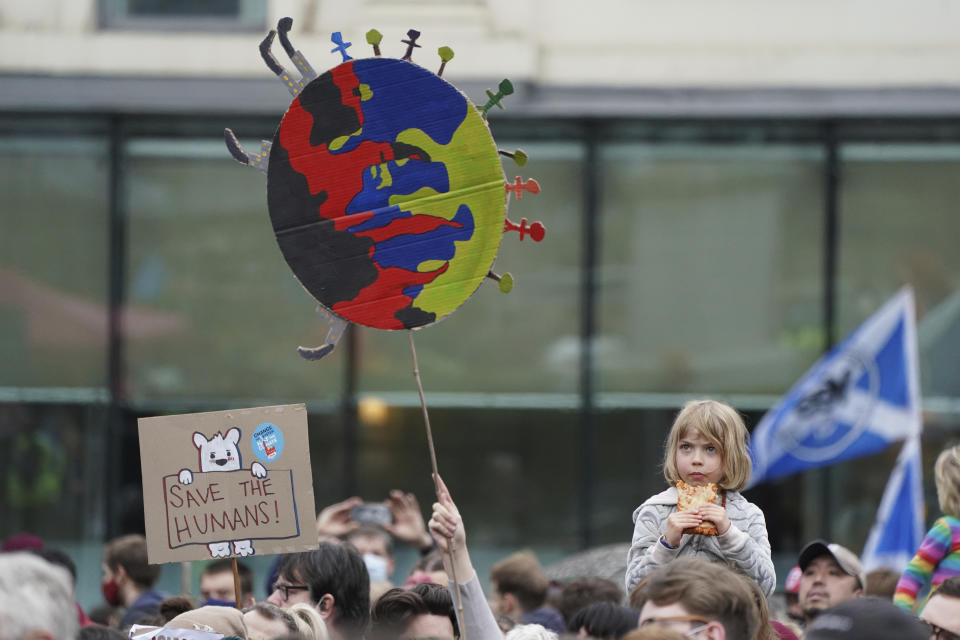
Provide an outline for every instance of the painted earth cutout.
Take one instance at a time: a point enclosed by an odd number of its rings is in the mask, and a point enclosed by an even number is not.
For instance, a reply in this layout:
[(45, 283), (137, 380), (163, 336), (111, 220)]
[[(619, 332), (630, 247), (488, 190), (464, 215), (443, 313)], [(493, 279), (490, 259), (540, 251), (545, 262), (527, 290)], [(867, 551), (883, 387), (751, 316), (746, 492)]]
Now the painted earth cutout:
[(345, 62), (312, 80), (292, 102), (273, 139), (268, 164), (268, 203), (272, 225), (283, 256), (302, 285), (325, 307), (346, 320), (382, 330), (412, 329), (435, 322), (450, 314), (475, 292), (492, 267), (504, 230), (506, 203), (503, 172), (495, 143), (482, 116), (464, 95), (438, 75), (402, 59), (371, 58)]

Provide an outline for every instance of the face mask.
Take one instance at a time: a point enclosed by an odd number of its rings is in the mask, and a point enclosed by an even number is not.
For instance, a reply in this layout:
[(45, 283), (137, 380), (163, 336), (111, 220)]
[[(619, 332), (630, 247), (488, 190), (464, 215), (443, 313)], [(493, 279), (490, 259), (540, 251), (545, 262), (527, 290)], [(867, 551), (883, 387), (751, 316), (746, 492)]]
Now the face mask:
[(112, 579), (109, 581), (101, 583), (101, 590), (106, 602), (112, 606), (118, 606), (122, 604), (119, 595), (119, 587), (115, 581)]
[(202, 603), (202, 606), (219, 606), (232, 608), (236, 608), (236, 601), (230, 601), (214, 599), (209, 599)]
[(388, 564), (387, 560), (380, 556), (370, 553), (365, 553), (362, 557), (368, 571), (371, 582), (384, 581), (388, 581), (388, 576), (387, 572)]

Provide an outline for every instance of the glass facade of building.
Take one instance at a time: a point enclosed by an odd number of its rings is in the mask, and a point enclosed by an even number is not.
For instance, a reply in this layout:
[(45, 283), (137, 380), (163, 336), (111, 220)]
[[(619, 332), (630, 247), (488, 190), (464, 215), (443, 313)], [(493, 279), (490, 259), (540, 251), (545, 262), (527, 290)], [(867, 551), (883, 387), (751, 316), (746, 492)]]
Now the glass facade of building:
[[(663, 441), (677, 407), (692, 396), (725, 398), (745, 414), (750, 428), (830, 344), (855, 327), (905, 283), (916, 290), (925, 426), (924, 469), (960, 429), (960, 220), (960, 121), (901, 119), (860, 121), (498, 118), (491, 125), (500, 148), (524, 148), (532, 159), (522, 170), (505, 161), (506, 174), (536, 177), (543, 193), (511, 204), (511, 219), (543, 220), (548, 234), (539, 245), (505, 235), (495, 269), (516, 276), (514, 292), (504, 296), (489, 283), (451, 317), (414, 335), (442, 473), (463, 510), (480, 566), (512, 549), (532, 546), (546, 563), (583, 546), (630, 541), (632, 509), (662, 487)], [(81, 552), (81, 578), (97, 574), (100, 544), (109, 536), (143, 529), (136, 420), (139, 416), (294, 402), (307, 403), (317, 508), (352, 494), (379, 501), (392, 487), (415, 491), (425, 509), (432, 501), (429, 461), (406, 335), (353, 327), (335, 352), (317, 364), (300, 360), (294, 347), (320, 343), (327, 330), (276, 247), (266, 209), (265, 176), (232, 161), (218, 132), (232, 125), (249, 147), (272, 135), (275, 117), (51, 115), (0, 114), (0, 470), (0, 538), (26, 529)], [(819, 535), (861, 549), (898, 448), (881, 454), (757, 487), (747, 496), (764, 508), (781, 581), (804, 541)], [(925, 477), (929, 516), (937, 514), (931, 471)]]

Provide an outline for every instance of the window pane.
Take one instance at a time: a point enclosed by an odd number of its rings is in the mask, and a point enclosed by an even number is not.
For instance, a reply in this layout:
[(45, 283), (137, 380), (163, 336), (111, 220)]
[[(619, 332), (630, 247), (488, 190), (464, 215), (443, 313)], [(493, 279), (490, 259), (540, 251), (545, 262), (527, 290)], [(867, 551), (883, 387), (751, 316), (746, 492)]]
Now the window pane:
[(596, 421), (597, 437), (596, 441), (598, 465), (593, 495), (596, 502), (592, 521), (595, 545), (630, 541), (632, 534), (632, 512), (644, 501), (667, 487), (662, 473), (663, 445), (676, 410), (629, 410), (598, 411)]
[(236, 16), (239, 10), (240, 0), (128, 0), (128, 15), (133, 16)]
[(156, 398), (268, 398), (271, 403), (337, 396), (343, 371), (342, 353), (335, 352), (319, 363), (307, 363), (296, 354), (296, 346), (320, 344), (328, 328), (314, 312), (316, 304), (291, 274), (275, 242), (266, 206), (266, 178), (261, 172), (239, 165), (232, 160), (220, 140), (167, 141), (143, 139), (129, 143), (128, 179), (129, 243), (127, 294), (131, 312), (151, 328), (148, 336), (129, 345), (128, 386), (133, 396)]
[(842, 148), (840, 239), (839, 258), (838, 339), (850, 331), (875, 311), (904, 284), (912, 284), (916, 298), (922, 394), (928, 396), (960, 398), (960, 255), (955, 244), (960, 232), (957, 204), (960, 200), (960, 145), (936, 144), (856, 144)]
[[(579, 329), (581, 171), (582, 153), (578, 145), (557, 143), (520, 144), (515, 141), (497, 141), (501, 149), (523, 147), (531, 158), (522, 170), (505, 160), (506, 175), (512, 180), (516, 174), (537, 179), (542, 193), (509, 203), (508, 218), (518, 224), (523, 217), (529, 222), (542, 221), (547, 230), (543, 242), (521, 241), (515, 232), (505, 233), (494, 269), (498, 273), (512, 272), (516, 281), (512, 292), (505, 296), (498, 290), (497, 283), (487, 280), (455, 313), (440, 322), (415, 333), (416, 348), (425, 390), (456, 392), (572, 392), (577, 386), (577, 358), (571, 347), (576, 347)], [(408, 339), (404, 333), (359, 329), (361, 351), (360, 390), (415, 392)]]
[[(3, 490), (0, 494), (0, 539), (22, 532), (29, 532), (49, 541), (78, 542), (104, 535), (104, 488), (102, 464), (86, 464), (85, 461), (101, 460), (105, 446), (105, 437), (102, 427), (106, 419), (106, 409), (91, 406), (13, 403), (0, 405), (0, 464), (4, 470)], [(114, 494), (113, 499), (119, 500), (120, 496)]]
[[(481, 581), (486, 582), (490, 564), (518, 548), (532, 547), (545, 565), (576, 546), (577, 465), (576, 430), (578, 415), (576, 411), (469, 409), (431, 409), (430, 416), (440, 472), (465, 520), (471, 553)], [(376, 423), (361, 423), (360, 494), (366, 501), (382, 501), (393, 488), (415, 493), (426, 518), (435, 499), (430, 474), (430, 459), (420, 406), (407, 408), (392, 408)]]
[(0, 222), (4, 231), (0, 235), (0, 387), (103, 387), (106, 382), (108, 295), (108, 175), (107, 146), (104, 138), (66, 135), (41, 137), (15, 134), (0, 137)]
[(267, 0), (99, 0), (101, 24), (109, 28), (190, 31), (219, 31), (243, 29), (260, 29), (265, 25)]
[(714, 393), (783, 393), (813, 361), (821, 349), (822, 229), (821, 155), (818, 147), (743, 143), (712, 145), (679, 142), (672, 144), (620, 143), (601, 148), (602, 202), (602, 237), (598, 270), (600, 297), (595, 353), (599, 387), (605, 391), (705, 392)]
[[(841, 339), (872, 314), (903, 285), (911, 284), (916, 298), (921, 386), (925, 401), (923, 447), (924, 486), (928, 526), (939, 513), (932, 467), (941, 449), (955, 443), (960, 420), (955, 408), (960, 391), (960, 260), (955, 247), (960, 228), (955, 206), (960, 198), (960, 145), (952, 144), (849, 144), (841, 147), (839, 252), (837, 340)], [(866, 539), (868, 527), (875, 517), (879, 496), (901, 446), (895, 444), (880, 454), (830, 468), (830, 494), (839, 515), (829, 523), (838, 541), (856, 543)], [(895, 138), (897, 128), (883, 132)]]

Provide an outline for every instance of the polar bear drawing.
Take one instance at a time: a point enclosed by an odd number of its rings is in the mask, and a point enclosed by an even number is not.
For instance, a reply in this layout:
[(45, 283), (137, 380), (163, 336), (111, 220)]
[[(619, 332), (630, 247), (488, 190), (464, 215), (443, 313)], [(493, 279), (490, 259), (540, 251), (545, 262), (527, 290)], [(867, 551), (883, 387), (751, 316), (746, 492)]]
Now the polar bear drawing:
[[(219, 432), (209, 439), (198, 431), (193, 434), (193, 442), (199, 453), (199, 466), (201, 472), (216, 472), (241, 470), (241, 455), (237, 445), (241, 436), (240, 430), (236, 427), (229, 429), (224, 436)], [(212, 558), (229, 557), (231, 541), (207, 544)], [(255, 553), (251, 539), (232, 541), (235, 554), (244, 557)], [(252, 476), (259, 478), (267, 477), (267, 471), (263, 465), (255, 461), (250, 468)], [(185, 485), (193, 483), (193, 471), (183, 468), (179, 473), (179, 482)]]

